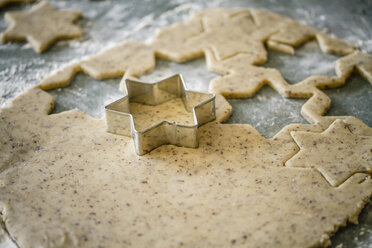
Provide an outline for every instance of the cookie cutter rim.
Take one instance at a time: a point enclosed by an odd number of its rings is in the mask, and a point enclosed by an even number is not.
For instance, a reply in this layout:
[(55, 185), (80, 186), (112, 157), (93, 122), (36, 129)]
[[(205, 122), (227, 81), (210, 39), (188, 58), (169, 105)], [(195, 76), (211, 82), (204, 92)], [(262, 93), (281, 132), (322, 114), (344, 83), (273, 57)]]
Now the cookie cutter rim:
[[(153, 83), (149, 83), (131, 79), (125, 79), (124, 87), (127, 92), (125, 96), (105, 106), (107, 132), (115, 134), (127, 136), (131, 136), (134, 142), (135, 150), (138, 155), (143, 155), (162, 145), (169, 144), (192, 148), (197, 148), (199, 144), (198, 141), (198, 127), (208, 122), (212, 121), (216, 118), (215, 109), (215, 94), (188, 90), (184, 82), (182, 75), (177, 74)], [(186, 111), (193, 113), (193, 124), (183, 124), (173, 121), (163, 120), (139, 131), (135, 126), (134, 119), (130, 111), (130, 103), (133, 102), (154, 106), (176, 98), (181, 98), (185, 107)], [(160, 94), (164, 92), (171, 94), (165, 97)], [(193, 97), (202, 99), (192, 99)], [(194, 101), (198, 102), (196, 105)]]

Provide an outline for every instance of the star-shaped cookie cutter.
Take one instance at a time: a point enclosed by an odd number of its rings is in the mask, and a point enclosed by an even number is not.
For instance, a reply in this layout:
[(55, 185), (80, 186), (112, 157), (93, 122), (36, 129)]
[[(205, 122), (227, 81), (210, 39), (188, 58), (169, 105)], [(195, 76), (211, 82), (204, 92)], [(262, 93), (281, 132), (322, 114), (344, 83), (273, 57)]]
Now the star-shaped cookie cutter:
[[(170, 144), (192, 148), (198, 148), (198, 127), (215, 119), (215, 94), (187, 90), (182, 77), (179, 73), (160, 81), (153, 83), (149, 83), (128, 79), (124, 80), (127, 93), (124, 97), (110, 104), (105, 107), (106, 117), (107, 131), (111, 133), (127, 136), (131, 136), (134, 140), (135, 150), (138, 155), (143, 155), (162, 145)], [(136, 129), (133, 116), (130, 112), (130, 103), (138, 103), (155, 106), (176, 98), (181, 98), (184, 104), (186, 110), (193, 113), (194, 124), (188, 125), (183, 124), (172, 121), (164, 120), (141, 130)]]

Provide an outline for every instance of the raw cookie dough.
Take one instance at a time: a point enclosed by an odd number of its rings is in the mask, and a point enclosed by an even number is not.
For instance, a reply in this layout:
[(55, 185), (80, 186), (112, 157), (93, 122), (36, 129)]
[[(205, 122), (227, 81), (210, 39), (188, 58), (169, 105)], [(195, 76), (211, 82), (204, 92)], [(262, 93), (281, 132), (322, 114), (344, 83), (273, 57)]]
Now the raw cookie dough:
[(130, 112), (134, 119), (134, 123), (137, 130), (142, 130), (165, 120), (180, 123), (187, 125), (194, 125), (193, 113), (185, 110), (184, 104), (181, 98), (175, 98), (159, 105), (155, 106), (146, 105), (138, 103), (130, 103)]
[(372, 55), (366, 53), (356, 52), (352, 54), (351, 54), (340, 59), (336, 62), (336, 72), (339, 77), (341, 77), (346, 78), (350, 76), (352, 72), (356, 71), (367, 80), (372, 84)]
[(232, 113), (232, 107), (229, 103), (222, 95), (218, 94), (216, 94), (215, 102), (216, 112), (216, 121), (221, 123), (227, 120), (228, 120)]
[(10, 3), (30, 3), (34, 1), (35, 0), (0, 0), (0, 8), (1, 8)]
[(152, 48), (137, 41), (126, 41), (107, 49), (87, 59), (76, 62), (66, 66), (49, 77), (45, 78), (39, 86), (43, 89), (51, 89), (59, 87), (64, 87), (69, 85), (76, 73), (82, 71), (92, 77), (99, 80), (103, 79), (119, 77), (123, 76), (125, 74), (128, 76), (134, 76), (142, 74), (155, 68), (155, 56)]
[(311, 98), (302, 106), (301, 113), (305, 119), (312, 123), (326, 122), (328, 126), (330, 119), (334, 120), (334, 117), (323, 117), (330, 106), (331, 102), (330, 98), (323, 92), (319, 89), (326, 88), (338, 87), (345, 84), (346, 80), (351, 74), (355, 70), (359, 73), (372, 84), (372, 55), (360, 52), (355, 52), (336, 61), (336, 76), (312, 76), (296, 84), (292, 85), (286, 82), (277, 69), (270, 68), (266, 68), (250, 65), (251, 57), (246, 54), (239, 54), (229, 59), (217, 61), (212, 52), (207, 50), (206, 55), (208, 68), (225, 76), (212, 80), (210, 87), (210, 91), (224, 96), (230, 98), (253, 97), (263, 85), (269, 85), (284, 97), (303, 98)]
[(354, 51), (355, 47), (335, 37), (327, 35), (320, 31), (302, 24), (289, 18), (278, 15), (274, 13), (258, 10), (226, 9), (212, 9), (203, 11), (194, 15), (184, 23), (177, 23), (169, 27), (164, 28), (158, 31), (151, 43), (155, 51), (158, 56), (179, 62), (202, 56), (207, 50), (211, 49), (217, 60), (223, 60), (241, 54), (248, 54), (252, 59), (252, 64), (261, 64), (266, 61), (267, 56), (264, 44), (266, 41), (277, 46), (282, 45), (286, 47), (286, 52), (292, 51), (291, 47), (296, 47), (311, 39), (316, 39), (324, 52), (329, 52), (343, 55), (348, 54)]
[(280, 52), (285, 53), (292, 55), (294, 55), (295, 51), (293, 47), (292, 46), (280, 43), (277, 42), (272, 40), (268, 40), (266, 44), (269, 49)]
[[(321, 76), (312, 76), (295, 85), (291, 85), (286, 82), (278, 70), (271, 68), (262, 68), (257, 66), (267, 61), (266, 51), (263, 45), (265, 41), (271, 48), (287, 53), (293, 53), (294, 48), (311, 39), (316, 39), (322, 51), (342, 55), (351, 53), (356, 50), (354, 46), (334, 37), (290, 19), (273, 13), (259, 10), (238, 10), (215, 9), (203, 11), (194, 15), (184, 23), (178, 23), (159, 30), (151, 43), (157, 55), (161, 57), (177, 61), (184, 61), (204, 54), (206, 58), (208, 69), (224, 76), (211, 80), (210, 91), (228, 97), (252, 97), (263, 85), (268, 84), (284, 97), (290, 97), (311, 98), (303, 107), (301, 113), (310, 123), (318, 123), (325, 122), (325, 125), (329, 125), (331, 120), (322, 117), (330, 106), (331, 99), (318, 88), (341, 86), (350, 74), (337, 70), (337, 77)], [(371, 56), (363, 53), (356, 53), (350, 61), (359, 68), (358, 71), (372, 83), (370, 76), (372, 72), (372, 67), (357, 63), (372, 64)]]
[(72, 23), (81, 17), (81, 13), (77, 11), (61, 10), (56, 10), (47, 2), (41, 2), (30, 10), (21, 12), (9, 12), (5, 14), (5, 20), (11, 24), (9, 28), (1, 34), (1, 38), (2, 42), (15, 41), (22, 41), (27, 40), (36, 52), (43, 52), (59, 39), (64, 39), (80, 37), (82, 34), (81, 29)]
[[(205, 55), (208, 69), (224, 76), (211, 81), (210, 90), (218, 95), (229, 97), (252, 97), (264, 84), (268, 84), (285, 97), (311, 98), (303, 107), (302, 113), (307, 120), (312, 123), (319, 123), (325, 121), (326, 126), (332, 121), (322, 117), (330, 105), (330, 98), (317, 88), (341, 86), (349, 74), (342, 73), (335, 77), (320, 76), (308, 78), (298, 84), (291, 86), (285, 81), (278, 70), (271, 68), (261, 68), (256, 66), (267, 61), (267, 54), (264, 46), (265, 42), (273, 49), (288, 53), (293, 53), (295, 47), (311, 39), (316, 39), (324, 52), (340, 54), (348, 54), (355, 50), (354, 46), (344, 42), (339, 39), (285, 17), (269, 12), (258, 10), (220, 9), (205, 10), (192, 16), (189, 20), (183, 23), (176, 23), (169, 27), (158, 30), (155, 36), (148, 46), (137, 42), (125, 42), (89, 58), (69, 65), (47, 77), (41, 83), (41, 89), (48, 89), (69, 85), (77, 71), (82, 71), (95, 78), (108, 78), (124, 75), (123, 79), (139, 75), (156, 67), (154, 55), (179, 62), (188, 60)], [(231, 107), (223, 97), (217, 97), (216, 101), (222, 103), (225, 109), (217, 112), (217, 120), (225, 120), (231, 115)], [(131, 51), (133, 46), (141, 48), (141, 63), (133, 63), (139, 60)], [(358, 53), (356, 60), (370, 55)], [(119, 89), (124, 90), (123, 80)], [(367, 63), (371, 63), (371, 59), (367, 59)], [(221, 118), (218, 117), (218, 113), (222, 113)], [(103, 66), (110, 63), (111, 67)], [(368, 68), (362, 71), (372, 71)], [(87, 64), (89, 68), (81, 66)], [(371, 75), (367, 72), (362, 75)], [(232, 34), (235, 39), (230, 39)]]
[[(209, 123), (200, 128), (200, 149), (191, 149), (173, 146), (163, 146), (144, 156), (136, 156), (130, 138), (106, 133), (104, 120), (97, 120), (77, 110), (73, 110), (47, 116), (54, 102), (51, 96), (36, 87), (15, 99), (10, 107), (0, 110), (0, 148), (4, 155), (0, 159), (0, 179), (4, 185), (0, 190), (0, 198), (2, 214), (7, 230), (20, 247), (98, 247), (170, 247), (175, 246), (196, 247), (310, 247), (329, 244), (329, 236), (348, 220), (356, 222), (358, 214), (372, 193), (372, 181), (369, 174), (356, 173), (338, 187), (331, 186), (317, 170), (309, 168), (289, 168), (282, 164), (298, 152), (298, 147), (287, 134), (270, 140), (264, 139), (251, 125), (229, 125)], [(350, 119), (350, 129), (356, 135), (372, 131), (369, 127), (358, 125), (358, 121)]]
[(340, 120), (336, 120), (327, 130), (322, 133), (296, 132), (291, 133), (292, 136), (301, 149), (301, 151), (288, 161), (286, 162), (286, 166), (295, 167), (306, 167), (318, 169), (332, 186), (338, 186), (353, 174), (359, 172), (372, 173), (372, 136), (363, 136), (355, 135), (348, 129), (348, 125)]
[[(244, 62), (248, 65), (258, 65), (267, 61), (267, 53), (264, 46), (265, 42), (284, 52), (291, 53), (294, 47), (313, 38), (317, 39), (323, 51), (340, 54), (347, 54), (354, 51), (355, 47), (336, 38), (325, 34), (315, 29), (308, 27), (293, 20), (270, 12), (255, 10), (233, 9), (221, 9), (205, 10), (192, 16), (189, 20), (183, 23), (176, 23), (168, 27), (158, 30), (149, 45), (142, 45), (138, 42), (123, 43), (107, 49), (92, 57), (69, 65), (47, 77), (42, 82), (42, 88), (47, 89), (68, 85), (77, 71), (82, 71), (95, 78), (105, 78), (121, 76), (136, 76), (153, 69), (155, 65), (154, 56), (169, 59), (177, 62), (181, 62), (206, 55), (207, 64), (209, 69), (218, 73), (224, 74), (228, 68), (216, 69), (216, 66), (209, 63), (208, 53), (214, 57), (218, 64), (223, 62), (218, 59), (233, 59), (245, 55)], [(140, 47), (142, 54), (141, 64), (135, 63), (134, 54), (130, 53), (131, 45), (135, 51), (139, 51), (134, 47)], [(281, 30), (288, 30), (288, 24), (292, 29), (285, 40), (285, 33), (275, 34)], [(81, 68), (79, 64), (88, 64), (92, 67), (87, 70)], [(98, 69), (104, 62), (112, 65), (115, 69), (106, 66)], [(297, 32), (298, 29), (304, 29), (308, 32)], [(125, 64), (123, 57), (132, 63)], [(131, 68), (137, 65), (144, 67), (136, 68)], [(231, 39), (233, 33), (235, 39)]]
[[(156, 107), (137, 103), (131, 103), (130, 107), (130, 111), (134, 118), (136, 129), (140, 130), (160, 122), (164, 120), (174, 121), (178, 123), (189, 125), (193, 125), (194, 121), (192, 112), (188, 112), (185, 110), (183, 102), (180, 98), (177, 98), (166, 102), (160, 105), (162, 109), (165, 109), (165, 111), (154, 110), (157, 108)], [(227, 120), (230, 116), (232, 112), (232, 108), (225, 98), (220, 95), (216, 95), (215, 101), (216, 119), (217, 122), (223, 122)]]
[[(142, 157), (136, 156), (130, 138), (105, 133), (104, 120), (97, 120), (75, 110), (47, 116), (52, 107), (52, 97), (36, 87), (15, 99), (11, 107), (0, 111), (0, 147), (5, 155), (0, 158), (0, 199), (5, 227), (20, 247), (41, 246), (76, 246), (83, 247), (100, 246), (152, 246), (167, 247), (174, 246), (195, 247), (308, 247), (329, 245), (329, 236), (348, 221), (357, 222), (357, 216), (372, 194), (372, 181), (369, 174), (356, 170), (338, 186), (332, 186), (317, 169), (290, 167), (285, 163), (302, 152), (291, 136), (291, 131), (305, 132), (311, 136), (319, 135), (338, 119), (347, 124), (351, 134), (355, 136), (372, 136), (372, 129), (353, 117), (322, 117), (331, 101), (320, 89), (324, 87), (335, 87), (343, 84), (349, 70), (358, 65), (370, 75), (368, 67), (359, 64), (367, 55), (359, 54), (349, 60), (338, 62), (341, 74), (336, 77), (313, 76), (289, 89), (278, 71), (255, 67), (266, 60), (266, 50), (250, 51), (248, 45), (244, 50), (222, 46), (227, 29), (221, 29), (219, 37), (211, 32), (222, 24), (233, 28), (237, 43), (248, 40), (234, 29), (250, 31), (250, 26), (236, 27), (230, 23), (260, 25), (260, 29), (253, 26), (254, 35), (261, 40), (249, 41), (257, 47), (267, 41), (288, 50), (309, 39), (321, 37), (319, 31), (309, 28), (288, 34), (276, 31), (303, 29), (303, 25), (269, 12), (257, 11), (216, 9), (204, 11), (192, 17), (190, 21), (159, 31), (145, 60), (153, 62), (153, 53), (179, 62), (206, 54), (208, 68), (223, 74), (244, 70), (244, 65), (259, 73), (271, 72), (265, 76), (252, 74), (256, 86), (268, 81), (283, 96), (310, 98), (302, 108), (302, 114), (314, 125), (296, 124), (288, 125), (271, 140), (264, 139), (251, 125), (228, 125), (210, 123), (200, 127), (200, 149), (193, 149), (171, 146), (163, 146)], [(81, 62), (77, 62), (43, 81), (41, 87), (45, 89), (69, 84)], [(323, 49), (338, 45), (329, 51), (348, 54), (354, 47), (329, 37), (324, 43)], [(84, 61), (93, 61), (92, 67), (95, 71), (102, 60), (108, 62), (116, 60), (105, 56), (98, 56)], [(228, 103), (221, 95), (217, 95), (216, 102), (224, 103)], [(120, 75), (129, 69), (120, 65)], [(239, 68), (236, 63), (229, 62), (244, 59)], [(199, 35), (215, 43), (203, 42)], [(183, 31), (177, 36), (174, 30)], [(324, 167), (333, 165), (325, 162)]]

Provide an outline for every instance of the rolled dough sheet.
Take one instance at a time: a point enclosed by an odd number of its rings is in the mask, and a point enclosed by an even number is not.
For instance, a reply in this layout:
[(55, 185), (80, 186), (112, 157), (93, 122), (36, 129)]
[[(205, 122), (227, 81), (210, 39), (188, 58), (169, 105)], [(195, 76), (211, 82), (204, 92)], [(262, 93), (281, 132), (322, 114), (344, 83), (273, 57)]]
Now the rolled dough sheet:
[[(315, 124), (309, 125), (288, 125), (271, 140), (264, 139), (251, 125), (226, 125), (215, 122), (200, 127), (200, 148), (194, 149), (171, 146), (163, 146), (142, 157), (136, 155), (130, 138), (106, 133), (104, 120), (97, 120), (77, 110), (48, 115), (53, 105), (53, 98), (39, 88), (34, 88), (15, 99), (10, 107), (1, 110), (0, 147), (4, 155), (0, 159), (0, 196), (1, 210), (6, 229), (20, 247), (46, 246), (115, 247), (170, 247), (174, 246), (195, 247), (308, 247), (329, 245), (329, 236), (348, 221), (356, 222), (359, 213), (372, 194), (372, 181), (368, 172), (357, 169), (338, 185), (332, 185), (317, 168), (290, 167), (285, 164), (302, 151), (294, 139), (304, 132), (314, 137), (341, 122), (356, 137), (372, 135), (372, 129), (353, 117), (322, 117), (331, 100), (319, 89), (326, 86), (339, 86), (359, 61), (369, 55), (352, 54), (347, 61), (337, 63), (340, 74), (335, 77), (312, 77), (289, 89), (279, 73), (273, 70), (261, 78), (264, 82), (269, 77), (273, 79), (272, 87), (284, 96), (309, 97), (301, 113)], [(229, 63), (241, 59), (255, 70), (255, 65), (267, 60), (263, 42), (269, 37), (275, 45), (285, 47), (287, 51), (311, 38), (322, 39), (318, 31), (283, 17), (261, 11), (229, 10), (218, 9), (205, 11), (192, 17), (190, 22), (178, 24), (159, 32), (151, 44), (142, 46), (149, 52), (145, 58), (149, 63), (139, 68), (138, 75), (153, 66), (154, 54), (177, 61), (183, 61), (205, 54), (210, 69), (225, 75), (234, 71), (240, 63)], [(68, 84), (77, 70), (82, 70), (92, 76), (105, 75), (98, 65), (107, 58), (97, 56), (72, 65), (43, 81), (40, 87), (49, 88)], [(252, 29), (261, 41), (245, 39), (236, 29), (242, 30), (238, 23), (266, 26), (268, 30)], [(237, 37), (234, 41), (234, 48), (223, 46), (226, 33), (231, 27)], [(341, 48), (328, 50), (343, 54), (352, 52), (354, 47), (343, 42)], [(235, 45), (249, 41), (257, 50), (249, 59), (246, 54), (252, 52), (248, 45), (242, 48)], [(170, 107), (177, 108), (177, 103), (171, 106), (165, 105), (147, 111), (167, 113)], [(323, 47), (340, 45), (338, 40), (325, 37)], [(130, 70), (123, 67), (108, 76), (124, 75)], [(304, 30), (288, 34), (274, 30)], [(222, 113), (230, 112), (227, 104), (221, 104), (216, 107), (224, 106)], [(368, 68), (359, 64), (363, 73), (369, 76)], [(184, 30), (183, 35), (174, 36), (174, 30)], [(221, 23), (228, 27), (214, 32)], [(227, 103), (221, 94), (217, 96), (221, 103)], [(331, 133), (339, 143), (344, 138)], [(343, 159), (345, 155), (341, 152), (335, 159)], [(83, 62), (93, 70), (83, 69)]]
[[(20, 247), (51, 247), (74, 246), (85, 247), (100, 246), (104, 247), (143, 246), (162, 247), (180, 246), (191, 247), (224, 247), (234, 245), (238, 247), (309, 247), (329, 244), (329, 235), (348, 220), (356, 222), (356, 217), (372, 193), (372, 181), (369, 174), (356, 173), (338, 187), (332, 187), (316, 169), (287, 167), (282, 165), (300, 150), (287, 131), (275, 138), (267, 141), (250, 125), (229, 125), (210, 123), (200, 127), (200, 149), (192, 149), (173, 146), (163, 146), (144, 156), (136, 156), (130, 138), (106, 133), (104, 120), (98, 120), (76, 110), (51, 115), (47, 115), (53, 104), (52, 97), (38, 88), (34, 88), (15, 99), (10, 107), (1, 110), (0, 132), (2, 153), (0, 199), (3, 219), (8, 232)], [(372, 134), (371, 128), (352, 121), (348, 124), (355, 134)], [(302, 125), (291, 129), (306, 131), (317, 130), (317, 126)], [(168, 111), (163, 105), (159, 105), (159, 111)]]

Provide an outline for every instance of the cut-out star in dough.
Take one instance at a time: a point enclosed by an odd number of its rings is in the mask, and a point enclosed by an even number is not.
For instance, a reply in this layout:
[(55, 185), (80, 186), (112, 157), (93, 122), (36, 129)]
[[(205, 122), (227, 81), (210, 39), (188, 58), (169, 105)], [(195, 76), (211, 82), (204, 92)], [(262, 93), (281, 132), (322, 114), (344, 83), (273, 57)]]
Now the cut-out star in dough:
[(30, 3), (34, 1), (35, 0), (0, 0), (0, 8), (1, 8), (6, 5), (10, 3)]
[(59, 39), (65, 39), (79, 37), (82, 33), (78, 27), (72, 23), (82, 16), (79, 11), (59, 10), (54, 9), (48, 2), (42, 2), (30, 10), (23, 12), (10, 12), (5, 14), (5, 20), (11, 24), (11, 25), (6, 31), (2, 33), (1, 38), (2, 42), (15, 41), (22, 41), (27, 40), (36, 52), (42, 52)]
[(304, 132), (300, 131), (296, 132), (290, 132), (293, 138), (300, 148), (300, 151), (292, 158), (286, 162), (286, 166), (293, 167), (309, 167), (318, 169), (332, 186), (338, 186), (355, 173), (362, 172), (372, 172), (372, 136), (361, 136), (351, 133), (346, 123), (338, 119), (326, 130), (322, 133)]

